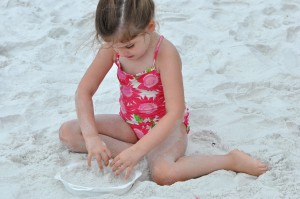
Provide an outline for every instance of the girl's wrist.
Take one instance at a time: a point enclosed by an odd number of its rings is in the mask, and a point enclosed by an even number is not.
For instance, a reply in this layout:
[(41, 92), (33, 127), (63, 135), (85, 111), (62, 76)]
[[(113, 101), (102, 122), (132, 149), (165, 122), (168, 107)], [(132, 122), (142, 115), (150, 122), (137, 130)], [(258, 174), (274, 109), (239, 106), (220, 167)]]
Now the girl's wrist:
[(84, 140), (96, 139), (100, 139), (100, 135), (99, 137), (98, 133), (87, 133), (89, 134), (85, 133), (87, 134), (83, 133), (82, 134), (84, 138)]
[(148, 153), (148, 150), (145, 148), (146, 147), (141, 144), (140, 145), (138, 141), (137, 143), (132, 146), (134, 151), (138, 152), (142, 158), (144, 156)]

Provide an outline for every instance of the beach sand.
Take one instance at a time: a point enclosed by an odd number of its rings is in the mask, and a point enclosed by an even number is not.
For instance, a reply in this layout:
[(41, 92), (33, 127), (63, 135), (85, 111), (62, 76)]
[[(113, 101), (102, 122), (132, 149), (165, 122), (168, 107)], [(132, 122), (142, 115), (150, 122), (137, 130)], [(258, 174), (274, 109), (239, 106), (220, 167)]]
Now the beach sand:
[[(187, 154), (223, 154), (232, 149), (237, 148), (268, 164), (271, 170), (257, 178), (244, 174), (221, 170), (199, 178), (177, 183), (170, 186), (159, 186), (149, 180), (147, 164), (138, 165), (144, 175), (129, 192), (122, 196), (108, 194), (97, 197), (107, 199), (124, 198), (132, 199), (147, 198), (151, 199), (170, 198), (300, 198), (300, 34), (300, 0), (213, 0), (209, 1), (199, 0), (180, 1), (168, 0), (156, 1), (157, 10), (156, 17), (159, 23), (158, 31), (175, 44), (181, 55), (182, 60), (186, 101), (191, 111), (191, 129)], [(75, 90), (82, 76), (94, 57), (99, 45), (93, 44), (94, 28), (94, 13), (98, 0), (59, 1), (41, 0), (1, 0), (0, 5), (0, 159), (0, 198), (34, 199), (45, 198), (53, 199), (80, 198), (68, 193), (61, 182), (54, 179), (55, 174), (68, 164), (86, 160), (86, 154), (71, 153), (59, 143), (58, 128), (62, 122), (76, 117), (74, 99)], [(94, 97), (95, 113), (117, 113), (119, 108), (118, 99), (119, 94), (115, 68), (113, 68)]]

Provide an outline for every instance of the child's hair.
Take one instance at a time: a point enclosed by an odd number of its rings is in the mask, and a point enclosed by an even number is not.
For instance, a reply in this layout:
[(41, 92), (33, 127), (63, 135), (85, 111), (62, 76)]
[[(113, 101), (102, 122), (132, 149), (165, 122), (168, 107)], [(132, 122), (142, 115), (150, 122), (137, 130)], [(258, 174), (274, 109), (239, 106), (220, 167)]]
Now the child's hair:
[(149, 23), (154, 18), (155, 12), (154, 14), (155, 6), (153, 0), (99, 0), (96, 12), (95, 23), (96, 33), (96, 37), (99, 41), (112, 42), (126, 42), (131, 40), (141, 33), (142, 33)]

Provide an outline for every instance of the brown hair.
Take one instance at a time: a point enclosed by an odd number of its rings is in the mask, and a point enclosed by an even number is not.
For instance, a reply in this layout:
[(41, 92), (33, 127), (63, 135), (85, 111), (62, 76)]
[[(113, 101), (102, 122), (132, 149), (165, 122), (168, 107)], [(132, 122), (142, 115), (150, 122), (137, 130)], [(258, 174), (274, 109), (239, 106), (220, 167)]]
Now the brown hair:
[(139, 34), (142, 33), (149, 23), (154, 17), (154, 13), (155, 7), (153, 0), (99, 0), (96, 12), (95, 23), (96, 33), (96, 37), (99, 41), (112, 42), (126, 42), (131, 40)]

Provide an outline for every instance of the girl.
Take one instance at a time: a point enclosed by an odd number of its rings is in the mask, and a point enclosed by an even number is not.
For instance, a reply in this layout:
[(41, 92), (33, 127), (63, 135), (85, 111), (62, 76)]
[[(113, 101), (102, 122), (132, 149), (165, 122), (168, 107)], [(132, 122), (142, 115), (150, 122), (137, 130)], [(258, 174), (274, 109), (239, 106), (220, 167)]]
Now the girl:
[[(189, 113), (185, 105), (180, 56), (173, 44), (155, 31), (156, 24), (154, 20), (154, 12), (155, 8), (153, 0), (100, 0), (97, 7), (95, 23), (97, 36), (103, 44), (92, 63), (81, 80), (76, 93), (76, 104), (78, 119), (64, 123), (60, 129), (60, 139), (71, 151), (88, 153), (88, 166), (93, 158), (97, 160), (100, 170), (109, 165), (116, 176), (125, 171), (125, 178), (129, 177), (135, 165), (145, 156), (148, 161), (152, 180), (161, 185), (167, 185), (205, 175), (220, 169), (230, 170), (258, 176), (267, 171), (267, 166), (259, 161), (238, 150), (234, 150), (225, 155), (199, 156), (193, 156), (189, 157), (184, 155), (187, 145), (187, 136), (189, 129), (188, 119)], [(120, 114), (103, 114), (94, 116), (92, 97), (114, 63), (118, 66), (117, 77), (120, 83)]]

